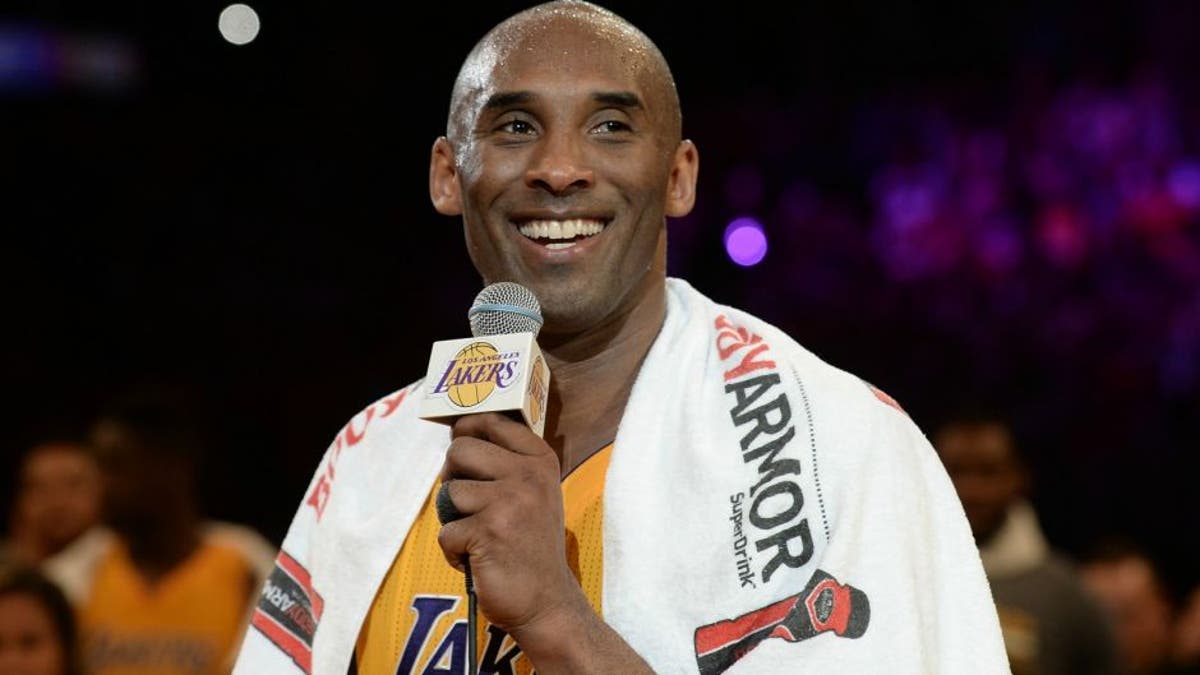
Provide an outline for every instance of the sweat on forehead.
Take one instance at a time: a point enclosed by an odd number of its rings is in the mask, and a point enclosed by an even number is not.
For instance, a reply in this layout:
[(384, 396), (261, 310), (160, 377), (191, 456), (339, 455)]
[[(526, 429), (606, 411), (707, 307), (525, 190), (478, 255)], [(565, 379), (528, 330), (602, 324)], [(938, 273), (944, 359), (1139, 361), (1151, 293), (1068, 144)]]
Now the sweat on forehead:
[(669, 68), (660, 51), (643, 32), (618, 15), (597, 5), (579, 0), (557, 0), (535, 6), (510, 17), (493, 28), (475, 45), (460, 69), (452, 94), (447, 133), (453, 141), (471, 125), (469, 117), (481, 103), (480, 96), (487, 92), (497, 69), (519, 52), (532, 52), (538, 50), (595, 50), (614, 55), (650, 86), (664, 90), (668, 116), (678, 132), (680, 115), (678, 98)]

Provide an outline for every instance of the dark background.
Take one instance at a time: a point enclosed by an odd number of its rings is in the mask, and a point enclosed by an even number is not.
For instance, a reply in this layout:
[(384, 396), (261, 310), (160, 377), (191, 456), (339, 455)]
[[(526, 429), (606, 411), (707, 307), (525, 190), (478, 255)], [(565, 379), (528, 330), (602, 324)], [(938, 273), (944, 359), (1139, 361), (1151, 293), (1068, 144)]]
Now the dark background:
[[(685, 130), (701, 150), (700, 196), (695, 214), (670, 224), (671, 270), (717, 300), (742, 306), (785, 328), (815, 353), (889, 391), (927, 432), (959, 403), (979, 401), (1012, 418), (1035, 471), (1035, 499), (1052, 542), (1075, 554), (1108, 533), (1129, 535), (1160, 554), (1178, 584), (1195, 583), (1200, 551), (1195, 535), (1200, 357), (1200, 61), (1192, 34), (1200, 13), (1190, 2), (872, 3), (610, 4), (655, 39), (673, 66), (684, 106)], [(352, 3), (254, 2), (263, 30), (249, 46), (230, 46), (216, 31), (222, 3), (10, 2), (0, 21), (0, 154), (4, 346), (3, 467), (39, 438), (81, 428), (110, 395), (142, 380), (173, 382), (194, 392), (211, 448), (202, 477), (208, 514), (249, 524), (279, 542), (323, 451), (345, 420), (370, 402), (422, 375), (431, 341), (466, 335), (465, 312), (480, 284), (462, 251), (460, 224), (434, 214), (427, 195), (427, 152), (444, 125), (449, 89), (462, 57), (482, 32), (523, 3)], [(740, 268), (723, 253), (721, 230), (739, 214), (758, 217), (772, 245), (762, 265)]]

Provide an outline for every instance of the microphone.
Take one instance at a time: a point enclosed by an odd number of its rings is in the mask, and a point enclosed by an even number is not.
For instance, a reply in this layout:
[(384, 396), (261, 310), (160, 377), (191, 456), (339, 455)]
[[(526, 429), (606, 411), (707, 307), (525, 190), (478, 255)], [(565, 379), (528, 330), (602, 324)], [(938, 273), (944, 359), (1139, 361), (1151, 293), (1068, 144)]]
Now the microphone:
[[(524, 423), (539, 436), (543, 435), (550, 372), (535, 339), (543, 322), (537, 298), (527, 287), (511, 282), (497, 282), (480, 290), (467, 314), (473, 337), (435, 342), (432, 348), (418, 417), (450, 425), (461, 415), (485, 412), (503, 412)], [(468, 608), (468, 674), (478, 674), (477, 621), (476, 597), (469, 558), (463, 561)], [(436, 497), (435, 506), (439, 521), (444, 525), (463, 517), (451, 500), (447, 489), (452, 478), (442, 483)]]
[(527, 288), (514, 282), (497, 282), (489, 285), (479, 292), (467, 314), (474, 338), (436, 341), (431, 350), (418, 416), (424, 419), (450, 424), (461, 415), (484, 412), (503, 412), (523, 422), (539, 436), (543, 436), (550, 371), (535, 338), (543, 323), (540, 307), (535, 295)]

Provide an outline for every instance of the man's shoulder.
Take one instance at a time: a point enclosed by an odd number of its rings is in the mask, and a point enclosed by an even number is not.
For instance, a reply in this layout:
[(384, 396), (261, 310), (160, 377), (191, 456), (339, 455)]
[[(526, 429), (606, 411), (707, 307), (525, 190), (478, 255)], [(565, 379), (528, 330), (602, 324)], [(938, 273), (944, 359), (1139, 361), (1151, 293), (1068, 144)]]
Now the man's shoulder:
[(336, 432), (330, 450), (348, 446), (355, 446), (367, 439), (368, 434), (375, 436), (386, 428), (392, 433), (410, 426), (425, 423), (417, 417), (419, 401), (423, 378), (411, 382), (404, 386), (376, 398), (350, 415)]
[(1052, 549), (1038, 564), (1012, 577), (995, 579), (992, 583), (997, 594), (1010, 603), (1023, 602), (1030, 606), (1044, 607), (1046, 611), (1055, 611), (1070, 616), (1076, 616), (1080, 613), (1096, 613), (1100, 611), (1092, 596), (1083, 585), (1073, 560), (1060, 551)]
[(397, 413), (405, 413), (416, 410), (416, 402), (424, 377), (410, 382), (399, 388), (386, 393), (369, 402), (350, 417), (349, 421), (366, 417), (382, 419), (386, 418), (403, 419), (404, 415), (397, 415)]
[(41, 568), (54, 582), (60, 586), (73, 603), (82, 603), (90, 589), (93, 576), (98, 565), (110, 551), (116, 539), (116, 535), (106, 527), (98, 525), (92, 527), (60, 552), (42, 562)]
[(238, 523), (221, 520), (211, 520), (204, 523), (203, 536), (206, 544), (230, 550), (236, 554), (253, 572), (256, 577), (265, 578), (273, 568), (276, 555), (278, 551), (276, 546), (254, 528)]
[(813, 394), (823, 397), (832, 397), (872, 406), (883, 405), (907, 418), (907, 413), (898, 401), (868, 379), (846, 368), (828, 361), (811, 350), (796, 336), (754, 313), (736, 306), (719, 302), (710, 298), (682, 278), (668, 278), (668, 288), (685, 303), (693, 307), (705, 307), (712, 317), (709, 323), (717, 350), (721, 355), (726, 350), (734, 351), (743, 346), (743, 355), (760, 349), (759, 354), (770, 354), (777, 367), (803, 381), (812, 383)]

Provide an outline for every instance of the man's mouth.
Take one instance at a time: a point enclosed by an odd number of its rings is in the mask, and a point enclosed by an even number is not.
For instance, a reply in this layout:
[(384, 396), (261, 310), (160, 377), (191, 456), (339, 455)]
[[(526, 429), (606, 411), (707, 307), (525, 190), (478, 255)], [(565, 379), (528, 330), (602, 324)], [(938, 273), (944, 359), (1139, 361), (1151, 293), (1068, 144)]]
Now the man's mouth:
[(526, 221), (518, 226), (519, 232), (529, 239), (549, 249), (564, 249), (574, 247), (578, 242), (601, 233), (605, 226), (605, 221), (593, 219), (539, 220)]

